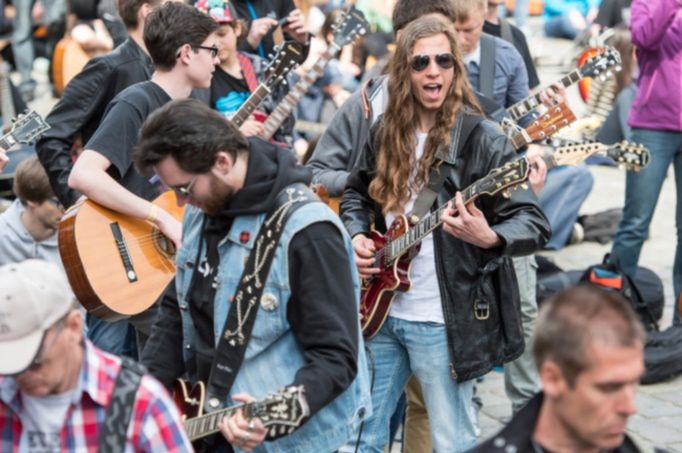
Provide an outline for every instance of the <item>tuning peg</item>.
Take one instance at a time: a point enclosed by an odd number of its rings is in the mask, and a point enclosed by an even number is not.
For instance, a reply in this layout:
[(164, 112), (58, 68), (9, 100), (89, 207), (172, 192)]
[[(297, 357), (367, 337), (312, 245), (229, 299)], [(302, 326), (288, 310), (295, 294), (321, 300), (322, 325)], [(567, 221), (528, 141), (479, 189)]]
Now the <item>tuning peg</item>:
[(507, 189), (505, 189), (501, 194), (503, 198), (508, 199), (512, 198), (511, 197), (511, 194), (509, 190)]
[(524, 189), (524, 190), (528, 190), (529, 187), (527, 183), (522, 183), (520, 187)]

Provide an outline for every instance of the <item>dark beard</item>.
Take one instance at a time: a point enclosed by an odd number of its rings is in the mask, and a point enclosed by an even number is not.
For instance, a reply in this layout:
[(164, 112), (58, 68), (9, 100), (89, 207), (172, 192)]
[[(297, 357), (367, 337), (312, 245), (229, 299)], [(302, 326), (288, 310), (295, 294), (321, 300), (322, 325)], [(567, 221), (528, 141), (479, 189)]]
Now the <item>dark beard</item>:
[(210, 176), (209, 185), (211, 197), (202, 203), (202, 209), (208, 216), (214, 216), (218, 214), (232, 197), (234, 193), (233, 189), (228, 186), (218, 179), (215, 175), (211, 174)]

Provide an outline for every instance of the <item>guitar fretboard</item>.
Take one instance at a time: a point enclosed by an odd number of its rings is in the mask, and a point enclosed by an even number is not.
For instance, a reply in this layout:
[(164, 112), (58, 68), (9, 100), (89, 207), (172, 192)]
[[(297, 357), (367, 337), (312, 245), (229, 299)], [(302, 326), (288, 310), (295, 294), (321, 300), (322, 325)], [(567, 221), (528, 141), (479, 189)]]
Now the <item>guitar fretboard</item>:
[(265, 84), (260, 84), (233, 116), (230, 120), (239, 128), (261, 104), (265, 97), (270, 94), (270, 90)]
[(193, 441), (217, 432), (219, 431), (218, 425), (225, 416), (232, 416), (239, 407), (245, 407), (243, 406), (236, 406), (208, 413), (185, 421), (184, 423), (184, 427), (190, 441)]
[(323, 74), (325, 68), (330, 60), (339, 52), (341, 48), (332, 42), (329, 49), (325, 52), (308, 73), (306, 73), (284, 98), (273, 112), (269, 116), (264, 125), (265, 132), (261, 137), (267, 140), (271, 138), (290, 114), (302, 98), (310, 88)]
[[(532, 95), (525, 99), (507, 108), (507, 111), (513, 121), (517, 121), (520, 118), (526, 115), (538, 107), (541, 103), (540, 92), (539, 93)], [(582, 77), (581, 71), (579, 69), (575, 69), (558, 81), (564, 88), (566, 88), (579, 81)]]

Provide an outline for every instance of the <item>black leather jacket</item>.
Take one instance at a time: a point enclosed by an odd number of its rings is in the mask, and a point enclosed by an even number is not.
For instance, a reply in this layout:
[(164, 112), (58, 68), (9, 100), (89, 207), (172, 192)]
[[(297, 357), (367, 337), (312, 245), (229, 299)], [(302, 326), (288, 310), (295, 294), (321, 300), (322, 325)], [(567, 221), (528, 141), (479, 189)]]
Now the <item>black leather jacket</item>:
[[(500, 432), (468, 452), (470, 453), (504, 453), (512, 451), (519, 453), (533, 453), (536, 451), (532, 444), (532, 437), (542, 405), (544, 397), (543, 393), (539, 393), (530, 400), (512, 419)], [(607, 450), (611, 453), (639, 453), (640, 451), (636, 444), (626, 435), (622, 444), (618, 447), (612, 450)]]
[(47, 171), (53, 191), (65, 207), (72, 206), (81, 194), (68, 186), (68, 178), (73, 166), (71, 150), (79, 134), (83, 144), (87, 142), (99, 125), (109, 103), (119, 92), (132, 85), (150, 78), (152, 71), (151, 59), (132, 39), (128, 39), (109, 54), (90, 60), (83, 70), (69, 82), (60, 100), (51, 111), (46, 120), (51, 127), (37, 143), (36, 148), (39, 159)]
[[(461, 382), (483, 375), (495, 366), (511, 361), (523, 352), (524, 344), (520, 315), (518, 286), (510, 257), (528, 255), (541, 248), (551, 236), (549, 223), (539, 208), (537, 199), (530, 189), (518, 188), (508, 200), (500, 195), (479, 197), (477, 204), (503, 243), (500, 247), (485, 250), (457, 239), (438, 228), (434, 232), (436, 268), (450, 352), (452, 377)], [(466, 140), (453, 141), (442, 165), (447, 171), (445, 181), (432, 208), (443, 205), (458, 192), (486, 175), (493, 169), (515, 158), (515, 151), (498, 126), (488, 120), (479, 121)], [(368, 195), (368, 187), (374, 175), (375, 157), (374, 141), (378, 124), (372, 130), (371, 137), (349, 178), (341, 204), (341, 217), (352, 237), (360, 233), (368, 233), (373, 222), (379, 231), (386, 231), (386, 226), (380, 208)], [(478, 319), (473, 311), (475, 302), (488, 307), (489, 315), (487, 319)], [(462, 126), (460, 120), (453, 131), (453, 136), (458, 136), (457, 128)], [(474, 115), (464, 115), (463, 121), (471, 121)]]

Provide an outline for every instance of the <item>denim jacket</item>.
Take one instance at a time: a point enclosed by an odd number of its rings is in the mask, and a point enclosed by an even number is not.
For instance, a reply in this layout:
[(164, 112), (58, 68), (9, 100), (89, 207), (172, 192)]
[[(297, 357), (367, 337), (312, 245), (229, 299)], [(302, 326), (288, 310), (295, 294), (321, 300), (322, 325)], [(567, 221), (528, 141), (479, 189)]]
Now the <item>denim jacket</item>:
[[(282, 233), (264, 289), (259, 310), (240, 370), (230, 391), (230, 395), (247, 392), (259, 400), (294, 381), (295, 374), (304, 364), (303, 355), (287, 320), (287, 308), (291, 295), (288, 264), (288, 244), (297, 232), (316, 222), (332, 222), (342, 233), (349, 256), (353, 256), (351, 241), (339, 219), (328, 209), (322, 209), (319, 203), (313, 202), (299, 208), (290, 217)], [(371, 412), (369, 378), (361, 333), (359, 333), (358, 372), (352, 384), (338, 397), (311, 417), (303, 426), (289, 435), (262, 444), (254, 451), (291, 453), (302, 452), (332, 452), (353, 439), (359, 425)], [(230, 306), (228, 301), (235, 292), (245, 263), (253, 247), (257, 234), (267, 215), (259, 214), (237, 217), (225, 239), (219, 244), (220, 262), (237, 264), (220, 266), (214, 309), (214, 331), (216, 339), (222, 334)], [(176, 258), (177, 270), (176, 283), (178, 300), (182, 315), (185, 360), (189, 362), (194, 354), (193, 345), (194, 329), (186, 299), (192, 276), (192, 268), (200, 243), (203, 216), (200, 210), (188, 206), (184, 220), (183, 229), (185, 241)], [(350, 261), (355, 282), (356, 308), (359, 304), (359, 279), (356, 268)], [(242, 231), (254, 232), (246, 243), (242, 243), (239, 236)]]

